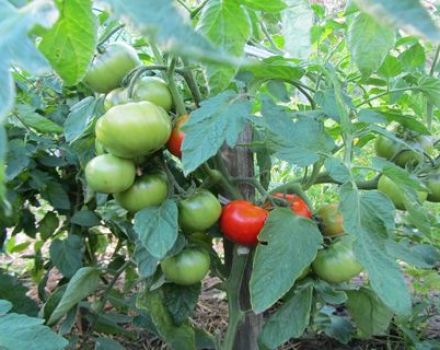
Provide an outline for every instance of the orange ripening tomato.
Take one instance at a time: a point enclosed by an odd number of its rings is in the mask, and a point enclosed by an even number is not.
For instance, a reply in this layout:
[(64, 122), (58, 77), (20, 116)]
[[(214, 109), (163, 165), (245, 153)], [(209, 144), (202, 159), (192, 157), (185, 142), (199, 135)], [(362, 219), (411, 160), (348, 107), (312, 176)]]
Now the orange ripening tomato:
[(181, 158), (182, 154), (181, 149), (185, 135), (185, 133), (181, 130), (181, 126), (188, 120), (189, 116), (190, 115), (181, 115), (177, 120), (170, 137), (167, 143), (167, 147), (170, 152), (170, 153), (179, 158)]
[[(298, 215), (308, 218), (312, 218), (312, 213), (310, 209), (304, 200), (299, 196), (295, 194), (287, 194), (278, 192), (270, 196), (276, 199), (282, 199), (286, 201), (293, 212)], [(270, 202), (266, 202), (263, 206), (263, 208), (268, 209), (274, 209)]]

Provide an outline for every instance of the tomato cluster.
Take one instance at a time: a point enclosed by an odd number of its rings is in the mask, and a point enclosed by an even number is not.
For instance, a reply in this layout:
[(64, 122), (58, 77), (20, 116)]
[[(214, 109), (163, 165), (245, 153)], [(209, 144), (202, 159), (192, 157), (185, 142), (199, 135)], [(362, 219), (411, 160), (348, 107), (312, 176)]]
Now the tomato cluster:
[[(146, 172), (137, 177), (136, 163), (143, 161), (162, 148), (167, 145), (172, 154), (181, 157), (181, 146), (184, 135), (180, 130), (181, 125), (188, 119), (187, 115), (178, 118), (174, 130), (168, 112), (173, 108), (173, 100), (167, 85), (164, 81), (156, 77), (146, 77), (134, 82), (131, 97), (128, 93), (128, 89), (120, 86), (124, 77), (140, 63), (135, 50), (126, 44), (112, 44), (101, 54), (96, 57), (84, 81), (94, 92), (107, 93), (104, 102), (105, 114), (99, 118), (95, 126), (95, 148), (97, 156), (85, 166), (85, 175), (88, 186), (95, 191), (111, 194), (120, 205), (129, 212), (135, 213), (145, 208), (161, 205), (167, 198), (170, 191), (168, 177), (164, 172), (157, 170)], [(208, 272), (210, 264), (210, 258), (202, 239), (193, 239), (196, 235), (208, 237), (205, 232), (219, 220), (221, 212), (220, 202), (212, 193), (205, 189), (199, 189), (179, 201), (179, 225), (192, 243), (177, 255), (168, 257), (161, 262), (162, 271), (168, 281), (183, 285), (193, 284), (201, 280)]]

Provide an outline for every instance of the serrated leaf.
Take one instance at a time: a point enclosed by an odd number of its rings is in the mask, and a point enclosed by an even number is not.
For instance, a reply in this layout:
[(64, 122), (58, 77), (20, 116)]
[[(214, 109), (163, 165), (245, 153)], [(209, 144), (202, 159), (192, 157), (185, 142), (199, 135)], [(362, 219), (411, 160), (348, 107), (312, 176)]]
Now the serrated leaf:
[(35, 318), (13, 313), (1, 316), (0, 317), (0, 348), (5, 349), (20, 349), (37, 350), (41, 349), (54, 350), (59, 350), (63, 349), (68, 345), (68, 341), (54, 333), (50, 328), (43, 325), (44, 321), (43, 319)]
[[(210, 0), (203, 9), (196, 30), (202, 34), (216, 47), (235, 56), (242, 56), (244, 47), (251, 33), (249, 17), (245, 10), (240, 4), (234, 0)], [(237, 71), (238, 66), (217, 65), (208, 65), (207, 69), (209, 82), (212, 93), (215, 94), (223, 90), (227, 87)]]
[(376, 335), (385, 335), (393, 316), (393, 312), (388, 309), (373, 292), (366, 288), (362, 288), (358, 291), (347, 291), (348, 298), (347, 305), (349, 311), (359, 329), (364, 337), (369, 338)]
[(50, 181), (47, 185), (46, 189), (42, 192), (43, 196), (47, 199), (52, 206), (57, 209), (66, 210), (70, 209), (70, 201), (67, 193), (63, 187), (60, 183), (54, 181)]
[(23, 140), (19, 139), (11, 139), (8, 144), (9, 152), (7, 153), (6, 164), (6, 181), (10, 181), (27, 169), (30, 163), (30, 157)]
[(144, 291), (139, 293), (137, 297), (136, 304), (137, 308), (144, 311), (150, 316), (153, 323), (160, 336), (166, 340), (172, 348), (174, 350), (196, 350), (195, 339), (195, 333), (193, 328), (188, 323), (184, 323), (179, 326), (174, 325), (173, 321), (170, 314), (164, 304), (163, 297), (159, 290), (153, 291), (152, 292), (145, 289)]
[(385, 247), (385, 243), (388, 239), (388, 232), (394, 229), (394, 207), (389, 198), (377, 191), (370, 191), (361, 193), (349, 184), (342, 186), (340, 192), (341, 200), (340, 209), (344, 219), (344, 228), (346, 232), (356, 237), (354, 244), (354, 251), (357, 259), (367, 272), (372, 288), (385, 305), (397, 314), (409, 314), (411, 307), (410, 295), (402, 273), (396, 261), (387, 254)]
[(285, 0), (287, 8), (282, 11), (282, 31), (285, 41), (285, 49), (290, 57), (304, 59), (309, 56), (311, 48), (311, 29), (313, 25), (313, 18), (314, 14), (307, 0)]
[(164, 303), (171, 315), (175, 324), (178, 325), (182, 324), (186, 319), (192, 315), (197, 304), (198, 299), (201, 291), (201, 283), (197, 283), (189, 286), (181, 286), (174, 284), (167, 284), (162, 287), (164, 296)]
[(400, 74), (402, 71), (402, 65), (399, 59), (393, 56), (389, 55), (387, 55), (383, 62), (378, 71), (378, 73), (387, 78), (391, 78), (396, 76)]
[(389, 24), (393, 25), (397, 28), (406, 30), (408, 33), (413, 34), (421, 35), (432, 41), (440, 41), (440, 32), (438, 27), (434, 22), (427, 10), (422, 6), (419, 0), (355, 0), (356, 4), (364, 11), (368, 13), (378, 20), (385, 24)]
[[(290, 209), (280, 208), (272, 211), (259, 236), (259, 240), (268, 243), (258, 245), (256, 251), (253, 263), (253, 271), (250, 282), (251, 303), (254, 311), (258, 313), (264, 311), (272, 305), (294, 285), (295, 281), (314, 259), (322, 241), (322, 236), (315, 223), (302, 217), (293, 214)], [(268, 284), (272, 287), (267, 288)]]
[(292, 338), (297, 338), (301, 336), (309, 323), (312, 302), (313, 286), (309, 286), (297, 292), (291, 299), (286, 301), (266, 322), (260, 336), (259, 340), (267, 347), (271, 349), (275, 349), (282, 344)]
[(190, 173), (196, 169), (202, 164), (216, 154), (225, 142), (230, 146), (234, 146), (240, 133), (242, 132), (250, 112), (251, 106), (249, 100), (228, 90), (209, 99), (202, 102), (201, 107), (192, 113), (188, 121), (183, 125), (182, 129), (186, 135), (183, 142), (182, 151), (183, 156), (182, 160), (185, 173)]
[(24, 105), (17, 105), (17, 112), (20, 117), (20, 122), (26, 126), (39, 132), (44, 133), (54, 133), (58, 134), (63, 132), (63, 128), (59, 125), (47, 118), (35, 112), (30, 106)]
[(81, 81), (87, 71), (90, 62), (94, 54), (96, 42), (96, 18), (92, 11), (92, 0), (70, 0), (57, 3), (60, 13), (60, 17), (54, 26), (48, 31), (43, 34), (39, 48), (49, 61), (59, 75), (67, 85), (73, 85)]
[(94, 114), (97, 102), (97, 100), (93, 97), (89, 96), (72, 106), (69, 114), (65, 121), (64, 128), (64, 132), (67, 142), (72, 142), (81, 137), (93, 121)]
[(140, 242), (136, 242), (136, 246), (134, 254), (134, 259), (137, 263), (139, 275), (144, 278), (151, 277), (156, 271), (159, 260), (150, 254)]
[(45, 240), (51, 236), (59, 226), (59, 222), (58, 215), (54, 212), (47, 212), (43, 218), (38, 224), (38, 232), (40, 233), (42, 241), (43, 240)]
[(421, 91), (425, 94), (429, 101), (433, 104), (438, 108), (440, 108), (440, 79), (434, 77), (426, 76), (422, 76), (422, 77), (419, 81), (419, 87)]
[(38, 313), (38, 305), (31, 299), (27, 297), (28, 289), (23, 286), (15, 277), (9, 275), (4, 271), (0, 269), (0, 298), (11, 302), (13, 306), (12, 309), (13, 312), (26, 314), (30, 316), (36, 316)]
[(64, 276), (68, 278), (72, 277), (82, 266), (82, 256), (83, 258), (82, 250), (83, 246), (82, 241), (80, 237), (75, 235), (71, 235), (66, 239), (62, 240), (58, 239), (52, 241), (49, 251), (51, 260)]
[(418, 43), (416, 43), (406, 50), (402, 52), (399, 56), (400, 61), (407, 71), (411, 71), (417, 69), (423, 70), (426, 62), (426, 57), (424, 48)]
[(57, 11), (52, 1), (46, 0), (38, 0), (26, 5), (18, 10), (7, 0), (0, 0), (0, 31), (2, 35), (0, 39), (0, 80), (2, 84), (0, 87), (0, 125), (2, 124), (5, 116), (12, 107), (15, 96), (15, 88), (9, 67), (13, 63), (34, 74), (39, 74), (49, 69), (49, 65), (45, 59), (36, 48), (28, 36), (28, 32), (36, 25), (40, 25), (44, 27), (49, 27), (57, 20)]
[(327, 158), (324, 163), (324, 165), (330, 176), (330, 177), (339, 182), (344, 183), (350, 181), (351, 177), (351, 174), (349, 170), (345, 164), (340, 159), (336, 158)]
[(102, 0), (111, 5), (113, 12), (125, 19), (130, 19), (137, 29), (162, 46), (165, 51), (172, 51), (179, 54), (196, 58), (223, 63), (228, 60), (231, 64), (236, 64), (237, 61), (213, 48), (211, 44), (201, 35), (193, 30), (189, 20), (185, 19), (172, 0), (133, 0), (129, 1), (111, 0)]
[(296, 61), (282, 57), (276, 56), (274, 57), (267, 58), (252, 65), (248, 65), (241, 68), (242, 72), (248, 72), (252, 74), (252, 78), (257, 81), (275, 80), (279, 80), (292, 81), (299, 80), (304, 74), (304, 69), (297, 64)]
[(277, 13), (287, 7), (286, 3), (282, 0), (273, 0), (269, 1), (265, 0), (242, 0), (242, 3), (246, 6), (254, 10), (268, 12), (273, 12)]
[(100, 279), (100, 273), (99, 269), (92, 267), (84, 267), (79, 269), (68, 283), (67, 288), (56, 308), (51, 315), (48, 321), (48, 325), (53, 325), (73, 307), (83, 299), (95, 291), (99, 285)]
[(71, 223), (81, 226), (86, 227), (90, 227), (94, 226), (99, 225), (100, 221), (100, 220), (94, 212), (89, 210), (83, 209), (75, 213), (70, 220)]
[(349, 48), (353, 59), (356, 65), (363, 75), (367, 77), (379, 69), (388, 53), (394, 45), (395, 38), (395, 34), (394, 30), (386, 26), (380, 25), (375, 19), (364, 13), (358, 14), (350, 26), (347, 39)]
[(377, 109), (361, 109), (358, 115), (359, 121), (373, 124), (382, 123), (390, 123), (394, 121), (398, 123), (406, 128), (417, 132), (423, 134), (429, 134), (429, 132), (425, 125), (416, 119), (416, 117), (409, 115), (405, 115), (398, 111)]
[(414, 245), (410, 243), (410, 241), (405, 240), (398, 242), (392, 241), (386, 242), (386, 248), (388, 253), (396, 258), (405, 262), (418, 268), (430, 268), (434, 266), (440, 259), (440, 254), (438, 250), (434, 247), (429, 245)]
[(160, 205), (162, 206), (146, 208), (136, 213), (134, 221), (134, 229), (138, 236), (140, 242), (152, 256), (158, 259), (164, 258), (169, 250), (171, 249), (176, 241), (178, 232), (178, 209), (175, 201), (171, 200), (167, 200)]
[(347, 299), (347, 294), (343, 291), (337, 290), (334, 286), (322, 280), (317, 280), (315, 283), (314, 287), (319, 296), (325, 303), (332, 304), (341, 304), (345, 303)]

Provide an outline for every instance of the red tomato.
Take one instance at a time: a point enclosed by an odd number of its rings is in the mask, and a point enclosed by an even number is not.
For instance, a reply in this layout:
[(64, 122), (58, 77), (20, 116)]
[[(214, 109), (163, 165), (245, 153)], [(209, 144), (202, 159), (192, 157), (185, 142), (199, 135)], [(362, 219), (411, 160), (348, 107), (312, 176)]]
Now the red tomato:
[(284, 199), (288, 202), (290, 207), (295, 214), (309, 218), (312, 218), (312, 213), (309, 208), (305, 201), (299, 196), (295, 194), (274, 193), (276, 194), (272, 195), (276, 198)]
[(233, 242), (245, 245), (252, 246), (258, 244), (258, 235), (263, 227), (268, 215), (268, 211), (253, 204), (245, 200), (234, 200), (226, 205), (223, 209), (220, 219), (220, 228), (224, 235)]
[(181, 115), (177, 120), (167, 144), (167, 147), (170, 152), (171, 153), (177, 157), (181, 159), (182, 155), (181, 149), (185, 135), (186, 134), (180, 130), (181, 126), (186, 122), (189, 117), (189, 115)]

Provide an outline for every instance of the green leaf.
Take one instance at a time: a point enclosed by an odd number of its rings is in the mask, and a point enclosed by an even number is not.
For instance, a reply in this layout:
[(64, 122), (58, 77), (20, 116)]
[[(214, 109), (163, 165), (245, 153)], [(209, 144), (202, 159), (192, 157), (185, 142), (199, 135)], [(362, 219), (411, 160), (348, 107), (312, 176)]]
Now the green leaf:
[[(5, 180), (6, 175), (5, 172), (5, 160), (7, 152), (7, 137), (6, 132), (3, 126), (0, 125), (0, 203), (2, 202), (4, 198), (6, 193)], [(0, 114), (0, 120), (1, 118), (1, 112)], [(0, 90), (0, 95), (1, 93), (1, 88)], [(1, 100), (1, 95), (0, 98)]]
[(82, 256), (83, 258), (82, 250), (83, 246), (82, 241), (80, 237), (75, 235), (69, 235), (67, 239), (63, 240), (57, 239), (52, 242), (49, 250), (51, 259), (54, 264), (60, 271), (65, 277), (69, 278), (73, 276), (82, 266)]
[(17, 105), (17, 113), (20, 118), (20, 122), (26, 126), (35, 130), (42, 133), (54, 133), (58, 134), (63, 132), (63, 128), (59, 125), (47, 118), (35, 112), (30, 106), (24, 105)]
[(39, 48), (49, 61), (59, 75), (67, 85), (73, 85), (81, 81), (86, 73), (94, 54), (96, 42), (96, 18), (92, 11), (92, 0), (70, 0), (57, 3), (60, 12), (60, 16), (56, 24), (48, 31), (43, 34)]
[(146, 208), (136, 213), (134, 221), (134, 229), (138, 236), (140, 242), (152, 256), (158, 259), (164, 258), (169, 250), (171, 249), (176, 241), (178, 232), (178, 212), (176, 202), (172, 200), (167, 200), (160, 205), (162, 206)]
[(314, 286), (316, 291), (318, 295), (325, 303), (332, 304), (341, 304), (345, 303), (347, 299), (347, 294), (343, 291), (337, 290), (336, 287), (322, 280), (316, 280)]
[[(325, 90), (321, 90), (317, 91), (314, 98), (315, 98), (316, 103), (320, 105), (324, 113), (329, 117), (339, 122), (340, 120), (338, 107), (336, 97), (336, 91), (332, 88), (326, 88)], [(353, 103), (350, 97), (341, 90), (341, 96), (345, 105), (353, 107)]]
[(426, 96), (430, 102), (438, 108), (440, 108), (440, 79), (434, 77), (428, 76), (422, 76), (420, 80), (419, 81), (419, 87), (421, 90)]
[(407, 71), (410, 71), (415, 69), (419, 69), (423, 71), (425, 65), (426, 59), (425, 51), (423, 47), (418, 43), (416, 43), (406, 50), (402, 52), (399, 56), (399, 58)]
[(38, 305), (31, 299), (26, 295), (29, 291), (14, 277), (9, 275), (4, 271), (0, 269), (0, 298), (9, 301), (13, 306), (12, 311), (14, 312), (26, 314), (30, 316), (37, 316), (38, 312)]
[(249, 100), (245, 97), (228, 90), (202, 102), (201, 107), (193, 112), (187, 122), (183, 125), (182, 129), (188, 136), (184, 138), (182, 149), (183, 156), (182, 160), (185, 173), (189, 174), (210, 158), (215, 155), (225, 142), (231, 147), (234, 146), (240, 133), (242, 132), (250, 112), (251, 106)]
[(357, 259), (366, 270), (373, 289), (385, 305), (397, 314), (409, 314), (411, 309), (411, 302), (410, 295), (403, 276), (397, 263), (386, 251), (385, 244), (388, 239), (388, 232), (394, 229), (394, 206), (386, 196), (377, 191), (371, 191), (360, 193), (348, 183), (340, 189), (341, 202), (340, 209), (344, 219), (344, 228), (346, 232), (355, 236), (354, 249)]
[(393, 256), (397, 259), (405, 261), (405, 262), (418, 268), (432, 268), (435, 264), (439, 262), (440, 258), (440, 254), (438, 250), (434, 247), (429, 245), (413, 245), (410, 241), (404, 240), (399, 242), (391, 241), (386, 242), (386, 248), (388, 253)]
[(299, 80), (304, 74), (304, 69), (297, 64), (296, 61), (282, 57), (275, 56), (257, 62), (251, 65), (246, 65), (241, 68), (241, 71), (245, 73), (251, 73), (252, 77), (255, 81), (278, 80), (283, 80), (288, 81)]
[(23, 140), (19, 139), (13, 139), (9, 141), (9, 152), (7, 153), (6, 164), (6, 181), (10, 181), (27, 169), (30, 163), (30, 157)]
[(334, 315), (334, 310), (326, 305), (321, 312), (325, 314), (326, 320), (325, 326), (323, 328), (324, 332), (327, 336), (335, 339), (339, 342), (343, 344), (347, 344), (352, 338), (354, 332), (354, 328), (349, 320), (345, 317), (337, 315)]
[(256, 251), (253, 263), (253, 271), (250, 282), (251, 303), (254, 311), (258, 313), (264, 311), (272, 305), (294, 285), (295, 281), (314, 259), (322, 241), (322, 236), (315, 223), (292, 213), (291, 209), (281, 208), (272, 211), (259, 236), (259, 240), (268, 243), (258, 245)]
[(430, 134), (429, 130), (426, 127), (423, 123), (416, 119), (416, 117), (409, 115), (404, 115), (399, 111), (376, 109), (363, 109), (358, 112), (359, 121), (366, 122), (371, 124), (384, 123), (388, 124), (394, 121), (398, 123), (406, 128), (422, 134)]
[(160, 290), (150, 291), (145, 287), (144, 291), (138, 294), (136, 302), (136, 306), (147, 313), (151, 318), (156, 329), (161, 337), (167, 341), (173, 350), (194, 350), (196, 349), (194, 329), (187, 323), (177, 326), (174, 324), (171, 316), (164, 304), (164, 300)]
[(303, 333), (309, 323), (312, 301), (313, 287), (311, 285), (300, 290), (289, 300), (285, 301), (284, 303), (266, 322), (259, 338), (260, 342), (270, 349), (274, 349), (290, 339), (291, 338), (299, 338)]
[(67, 288), (56, 308), (51, 315), (47, 323), (49, 325), (53, 325), (73, 307), (83, 299), (94, 292), (98, 287), (100, 280), (100, 270), (92, 267), (84, 267), (79, 269), (68, 283)]
[(440, 41), (440, 32), (427, 10), (421, 5), (419, 0), (355, 0), (356, 4), (364, 11), (368, 13), (382, 23), (394, 25), (396, 28), (403, 29), (411, 34), (421, 35), (432, 41)]
[(268, 12), (273, 12), (277, 13), (286, 8), (287, 7), (286, 3), (282, 0), (273, 0), (269, 1), (265, 0), (242, 0), (241, 2), (247, 7), (248, 7), (254, 10)]
[(178, 325), (182, 324), (187, 318), (191, 316), (195, 309), (201, 290), (201, 283), (197, 283), (189, 286), (181, 286), (174, 284), (166, 284), (162, 287), (163, 291), (165, 305), (170, 313), (172, 317), (175, 324)]
[(395, 34), (394, 30), (386, 26), (380, 25), (375, 19), (364, 13), (360, 13), (356, 17), (349, 27), (347, 41), (353, 59), (356, 65), (361, 72), (363, 76), (370, 76), (373, 72), (377, 71), (384, 61), (390, 49), (394, 46), (395, 38)]
[(9, 312), (12, 308), (13, 307), (12, 303), (6, 300), (1, 300), (0, 298), (0, 316), (5, 314)]
[(18, 10), (6, 0), (0, 0), (0, 31), (2, 35), (0, 39), (0, 82), (2, 82), (0, 86), (0, 125), (2, 124), (5, 116), (12, 108), (15, 97), (15, 88), (9, 67), (13, 63), (34, 74), (39, 74), (49, 69), (48, 63), (35, 47), (33, 43), (28, 37), (28, 32), (36, 25), (40, 25), (44, 27), (49, 27), (56, 21), (57, 11), (55, 7), (51, 2), (45, 1), (33, 2), (23, 7)]
[(311, 29), (313, 25), (314, 13), (310, 6), (309, 1), (305, 0), (285, 0), (287, 7), (282, 13), (282, 32), (285, 42), (284, 47), (290, 57), (304, 59), (309, 56), (311, 49)]
[(91, 124), (93, 121), (95, 109), (96, 109), (97, 101), (94, 97), (89, 96), (72, 106), (69, 115), (65, 121), (64, 128), (64, 132), (67, 142), (72, 142), (81, 137)]
[(387, 55), (381, 66), (378, 71), (379, 74), (387, 78), (391, 78), (396, 76), (400, 74), (402, 71), (402, 65), (399, 59), (393, 56), (389, 55)]
[(327, 158), (325, 161), (324, 165), (329, 174), (331, 178), (342, 183), (348, 182), (352, 178), (349, 170), (347, 167), (344, 162), (337, 158)]
[(136, 246), (134, 254), (134, 260), (136, 261), (138, 268), (138, 272), (141, 277), (146, 278), (153, 276), (157, 268), (159, 260), (153, 256), (144, 248), (140, 242), (136, 242)]
[(38, 231), (41, 235), (41, 239), (45, 240), (54, 234), (59, 225), (59, 221), (58, 216), (55, 212), (47, 212), (43, 218), (38, 224)]
[[(250, 21), (247, 12), (239, 3), (234, 0), (210, 0), (203, 9), (196, 29), (207, 38), (216, 47), (235, 56), (241, 56), (245, 45), (251, 33), (250, 27)], [(209, 84), (213, 95), (227, 88), (232, 79), (237, 72), (238, 66), (228, 66), (216, 64), (210, 64), (207, 68)]]
[(130, 19), (137, 29), (154, 41), (161, 45), (165, 50), (174, 52), (185, 56), (189, 56), (194, 59), (203, 59), (223, 63), (226, 61), (237, 64), (237, 61), (213, 48), (209, 41), (200, 34), (194, 31), (190, 25), (190, 21), (185, 19), (179, 11), (172, 0), (133, 0), (129, 1), (111, 0), (103, 0), (107, 3), (111, 5), (113, 11), (119, 16)]
[(110, 338), (100, 337), (95, 340), (95, 345), (94, 350), (125, 350), (125, 348), (117, 341)]
[(363, 287), (358, 291), (347, 291), (348, 298), (347, 305), (349, 311), (359, 329), (364, 337), (369, 338), (373, 336), (386, 334), (388, 328), (392, 319), (393, 314), (380, 300), (373, 292), (368, 289)]
[(41, 193), (49, 202), (54, 208), (64, 210), (70, 210), (70, 201), (67, 193), (61, 184), (57, 182), (51, 181), (47, 184), (47, 188)]
[(68, 345), (68, 341), (55, 333), (49, 328), (43, 325), (44, 321), (43, 319), (35, 318), (13, 313), (1, 316), (0, 317), (0, 348), (5, 350), (20, 349), (37, 350), (41, 349), (50, 350), (59, 350), (63, 349)]
[(70, 221), (74, 224), (85, 227), (90, 227), (94, 226), (99, 225), (100, 221), (100, 220), (94, 212), (86, 209), (77, 212), (73, 215)]

